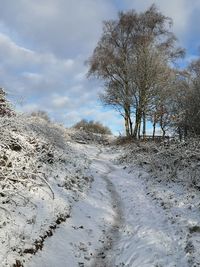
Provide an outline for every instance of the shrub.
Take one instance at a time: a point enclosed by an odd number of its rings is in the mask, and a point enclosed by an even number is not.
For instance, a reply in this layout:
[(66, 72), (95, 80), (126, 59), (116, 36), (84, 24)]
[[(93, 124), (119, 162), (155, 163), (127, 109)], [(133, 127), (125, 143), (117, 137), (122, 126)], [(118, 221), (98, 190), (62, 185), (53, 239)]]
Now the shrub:
[(41, 118), (46, 121), (49, 122), (50, 122), (50, 120), (49, 116), (47, 112), (42, 110), (37, 110), (39, 111), (32, 112), (31, 115), (33, 117), (37, 117)]
[(99, 122), (92, 121), (88, 121), (84, 119), (74, 125), (73, 128), (86, 131), (99, 134), (110, 134), (108, 135), (112, 134), (111, 130), (107, 127), (103, 125)]

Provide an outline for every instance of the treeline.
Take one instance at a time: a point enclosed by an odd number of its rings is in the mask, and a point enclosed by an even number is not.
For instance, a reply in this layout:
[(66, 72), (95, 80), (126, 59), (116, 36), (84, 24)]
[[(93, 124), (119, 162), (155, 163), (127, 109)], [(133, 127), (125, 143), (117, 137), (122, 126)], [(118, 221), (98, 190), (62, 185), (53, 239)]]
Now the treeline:
[(141, 13), (132, 10), (125, 12), (119, 12), (117, 20), (111, 20), (103, 22), (103, 33), (92, 55), (88, 61), (89, 69), (88, 76), (93, 76), (104, 81), (105, 89), (99, 96), (103, 104), (111, 106), (119, 112), (124, 119), (126, 134), (135, 138), (139, 138), (146, 135), (147, 122), (150, 121), (153, 126), (152, 135), (155, 136), (155, 130), (158, 125), (165, 137), (167, 129), (178, 133), (180, 137), (189, 133), (200, 134), (200, 123), (199, 119), (200, 105), (200, 59), (193, 61), (185, 70), (177, 68), (177, 63), (180, 58), (184, 57), (185, 53), (184, 49), (177, 46), (177, 41), (176, 37), (171, 30), (172, 20), (164, 15), (153, 4), (149, 9)]

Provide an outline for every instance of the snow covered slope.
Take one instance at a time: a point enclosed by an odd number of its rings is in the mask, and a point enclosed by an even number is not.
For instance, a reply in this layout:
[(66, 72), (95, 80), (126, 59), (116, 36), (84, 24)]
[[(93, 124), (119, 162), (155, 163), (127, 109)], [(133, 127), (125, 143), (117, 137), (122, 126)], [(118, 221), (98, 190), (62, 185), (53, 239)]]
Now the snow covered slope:
[[(75, 142), (71, 135), (70, 131), (66, 131), (63, 127), (38, 120), (18, 119), (2, 119), (0, 151), (0, 168), (1, 172), (0, 187), (0, 240), (1, 244), (0, 257), (1, 266), (26, 267), (157, 267), (194, 267), (200, 265), (200, 217), (199, 213), (200, 197), (197, 183), (188, 182), (186, 178), (190, 165), (186, 159), (186, 154), (190, 162), (195, 154), (194, 168), (198, 161), (198, 151), (187, 151), (179, 158), (174, 147), (161, 149), (152, 145), (151, 147), (140, 146), (128, 148), (103, 146), (93, 140), (82, 144)], [(180, 179), (182, 174), (184, 174), (184, 179)], [(181, 160), (177, 165), (177, 158)]]
[(23, 266), (25, 260), (42, 248), (45, 240), (52, 235), (55, 228), (69, 217), (72, 205), (77, 200), (81, 193), (89, 188), (92, 179), (88, 174), (87, 170), (90, 163), (84, 154), (74, 148), (72, 143), (67, 143), (67, 137), (65, 129), (63, 127), (46, 122), (38, 118), (28, 118), (20, 116), (10, 118), (0, 118), (0, 220), (0, 266)]
[(86, 152), (92, 161), (91, 166), (91, 172), (94, 177), (94, 181), (91, 189), (87, 194), (83, 194), (83, 198), (73, 207), (71, 218), (58, 229), (52, 238), (47, 241), (42, 251), (33, 257), (28, 267), (52, 267), (56, 266), (61, 267), (112, 267), (116, 266), (139, 267), (137, 266), (148, 267), (156, 266), (163, 267), (184, 267), (189, 266), (187, 254), (185, 250), (185, 233), (177, 222), (172, 223), (168, 214), (149, 194), (149, 190), (144, 177), (149, 175), (137, 167), (127, 168), (123, 165), (115, 165), (112, 160), (118, 155), (117, 151), (89, 145), (75, 145), (81, 150)]
[[(188, 266), (200, 266), (200, 196), (199, 192), (200, 172), (199, 164), (200, 154), (200, 143), (199, 139), (191, 139), (183, 143), (176, 142), (168, 144), (142, 143), (133, 143), (122, 147), (122, 151), (117, 162), (123, 164), (129, 168), (130, 173), (135, 173), (135, 168), (139, 168), (140, 172), (140, 179), (145, 185), (148, 196), (154, 201), (155, 205), (160, 206), (163, 210), (168, 222), (177, 227), (177, 231), (175, 233), (175, 237), (181, 245), (184, 251)], [(183, 266), (178, 261), (177, 266)]]

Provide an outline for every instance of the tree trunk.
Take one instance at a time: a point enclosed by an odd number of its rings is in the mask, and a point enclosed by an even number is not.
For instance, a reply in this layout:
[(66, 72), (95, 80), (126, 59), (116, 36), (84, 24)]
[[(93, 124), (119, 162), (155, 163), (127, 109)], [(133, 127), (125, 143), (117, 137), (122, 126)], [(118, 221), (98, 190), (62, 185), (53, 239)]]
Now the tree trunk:
[(142, 115), (143, 123), (143, 139), (145, 139), (146, 133), (146, 115), (144, 111)]
[(138, 130), (138, 139), (142, 138), (141, 137), (140, 132), (141, 134), (141, 122), (140, 122)]
[(140, 131), (140, 126), (142, 117), (142, 113), (141, 109), (138, 109), (137, 113), (136, 111), (135, 125), (133, 133), (133, 137), (137, 139), (140, 134), (139, 129)]
[(133, 128), (132, 123), (133, 125), (131, 118), (131, 109), (129, 105), (127, 108), (127, 113), (129, 125), (129, 135), (131, 135), (132, 137), (133, 133)]
[(126, 113), (124, 118), (125, 126), (126, 136), (129, 136), (130, 135), (129, 128), (129, 120), (127, 116), (127, 115)]
[(162, 136), (164, 140), (164, 138), (166, 133), (163, 123), (163, 118), (161, 115), (160, 122), (160, 126), (163, 133)]
[(153, 141), (155, 139), (155, 135), (156, 125), (156, 123), (154, 119), (153, 126), (153, 136), (152, 134)]
[(132, 117), (129, 117), (129, 121), (130, 129), (130, 135), (133, 136), (133, 124), (131, 118)]
[(164, 138), (166, 133), (165, 129), (161, 127), (163, 133), (162, 136), (164, 140)]
[(125, 114), (124, 118), (125, 122), (125, 128), (127, 138), (129, 136), (130, 136), (132, 131), (131, 126), (130, 110), (130, 107), (128, 106), (124, 108), (124, 112)]

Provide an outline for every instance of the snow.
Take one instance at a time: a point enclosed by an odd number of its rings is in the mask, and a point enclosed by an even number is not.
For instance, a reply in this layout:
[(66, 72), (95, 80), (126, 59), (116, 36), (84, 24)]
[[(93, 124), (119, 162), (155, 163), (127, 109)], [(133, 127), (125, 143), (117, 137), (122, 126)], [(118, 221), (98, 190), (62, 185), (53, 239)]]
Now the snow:
[(91, 167), (91, 173), (94, 177), (94, 181), (91, 189), (87, 194), (83, 194), (81, 199), (72, 209), (71, 218), (58, 229), (52, 237), (48, 239), (42, 251), (35, 255), (28, 266), (31, 267), (42, 266), (57, 267), (70, 266), (89, 266), (102, 267), (125, 266), (129, 267), (148, 266), (171, 267), (178, 266), (182, 267), (189, 266), (187, 256), (185, 252), (184, 234), (177, 223), (171, 223), (168, 216), (164, 209), (155, 202), (149, 194), (145, 178), (148, 174), (136, 166), (130, 168), (126, 168), (122, 165), (117, 165), (113, 163), (113, 159), (118, 155), (116, 151), (94, 146), (78, 144), (79, 149), (86, 152), (92, 162)]
[[(125, 224), (122, 229), (121, 237), (115, 249), (120, 252), (116, 255), (115, 261), (118, 265), (116, 266), (187, 266), (187, 263), (184, 251), (184, 247), (179, 243), (180, 237), (177, 233), (177, 229), (176, 225), (172, 225), (169, 221), (166, 215), (161, 208), (155, 205), (147, 195), (145, 184), (140, 180), (141, 174), (138, 169), (134, 169), (131, 173), (127, 173), (121, 170), (121, 176), (120, 174), (120, 170), (117, 170), (117, 173), (113, 173), (111, 179), (118, 179), (120, 176), (124, 178), (117, 181), (117, 187), (121, 194), (124, 205), (124, 210)], [(133, 172), (134, 174), (134, 180), (133, 177)]]
[[(99, 177), (97, 172), (104, 166), (99, 166), (98, 169), (95, 161), (92, 165), (93, 174), (99, 178), (94, 180), (91, 190), (88, 194), (83, 194), (79, 202), (75, 204), (72, 210), (71, 217), (57, 231), (45, 244), (44, 249), (36, 255), (28, 266), (32, 267), (37, 266), (47, 266), (51, 267), (56, 266), (60, 267), (63, 266), (79, 266), (83, 263), (87, 263), (95, 252), (95, 248), (99, 246), (99, 241), (107, 224), (108, 226), (112, 221), (113, 212), (111, 207), (109, 206), (110, 200), (109, 194), (105, 189), (106, 185), (104, 181)], [(91, 155), (95, 152), (91, 151)]]
[(18, 117), (13, 118), (0, 118), (0, 124), (5, 126), (0, 128), (0, 214), (0, 262), (2, 267), (22, 263), (26, 263), (31, 255), (35, 253), (43, 246), (43, 242), (48, 236), (52, 234), (52, 230), (63, 220), (69, 216), (72, 206), (82, 192), (88, 189), (91, 183), (91, 178), (88, 174), (87, 169), (89, 165), (89, 161), (85, 155), (73, 148), (73, 143), (67, 144), (65, 136), (65, 130), (63, 127), (30, 118)]
[(172, 224), (177, 226), (176, 238), (179, 238), (179, 242), (183, 248), (187, 258), (188, 266), (200, 266), (200, 241), (200, 218), (199, 209), (200, 205), (199, 184), (199, 165), (200, 143), (198, 138), (194, 139), (192, 138), (183, 143), (174, 142), (167, 145), (151, 143), (134, 143), (122, 148), (122, 152), (117, 161), (129, 166), (130, 172), (134, 173), (135, 168), (139, 168), (142, 173), (146, 173), (145, 175), (141, 175), (140, 179), (144, 181), (148, 196), (153, 200), (155, 205), (159, 206), (163, 209), (168, 221)]
[(65, 129), (61, 126), (35, 119), (21, 117), (20, 123), (18, 118), (2, 119), (1, 124), (6, 126), (0, 128), (0, 171), (1, 175), (0, 184), (0, 261), (2, 267), (40, 267), (123, 267), (194, 267), (200, 265), (200, 218), (199, 211), (200, 207), (199, 182), (199, 155), (200, 147), (197, 140), (191, 146), (186, 144), (178, 146), (162, 147), (143, 144), (133, 144), (129, 147), (113, 146), (108, 145), (112, 138), (97, 136)]

